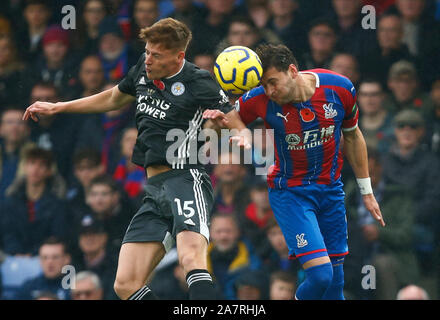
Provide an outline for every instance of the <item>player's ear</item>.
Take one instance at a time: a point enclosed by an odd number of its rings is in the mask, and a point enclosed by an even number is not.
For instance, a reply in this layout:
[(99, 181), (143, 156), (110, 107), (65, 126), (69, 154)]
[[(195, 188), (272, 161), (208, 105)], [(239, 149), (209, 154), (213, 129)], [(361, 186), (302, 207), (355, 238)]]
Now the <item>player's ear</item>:
[(185, 57), (185, 52), (183, 51), (178, 51), (178, 55), (177, 56), (179, 61), (183, 60)]
[(288, 70), (289, 74), (295, 79), (296, 78), (298, 74), (298, 70), (296, 66), (294, 64), (290, 64)]

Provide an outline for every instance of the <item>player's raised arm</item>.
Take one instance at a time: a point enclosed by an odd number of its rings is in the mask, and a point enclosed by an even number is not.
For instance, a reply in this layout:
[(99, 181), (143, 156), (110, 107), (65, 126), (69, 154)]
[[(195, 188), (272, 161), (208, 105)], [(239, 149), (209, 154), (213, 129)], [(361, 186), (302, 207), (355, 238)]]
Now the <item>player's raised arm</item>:
[(381, 223), (382, 226), (386, 226), (378, 204), (373, 193), (369, 176), (368, 164), (367, 149), (365, 140), (360, 130), (357, 126), (355, 129), (347, 131), (343, 131), (344, 139), (344, 148), (345, 154), (353, 170), (357, 180), (365, 206), (374, 218)]
[(119, 90), (118, 86), (116, 86), (111, 89), (106, 90), (100, 93), (87, 97), (69, 101), (53, 103), (37, 101), (27, 108), (23, 116), (23, 120), (27, 120), (31, 117), (34, 121), (38, 121), (38, 115), (52, 115), (58, 113), (97, 113), (115, 110), (136, 99), (132, 96), (124, 93)]

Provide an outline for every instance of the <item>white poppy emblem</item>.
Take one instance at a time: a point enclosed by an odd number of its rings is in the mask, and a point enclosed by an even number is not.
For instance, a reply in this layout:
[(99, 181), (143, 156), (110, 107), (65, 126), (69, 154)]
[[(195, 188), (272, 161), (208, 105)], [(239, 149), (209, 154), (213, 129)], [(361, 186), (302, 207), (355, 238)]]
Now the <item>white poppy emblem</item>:
[(182, 82), (177, 82), (173, 84), (171, 88), (171, 92), (176, 96), (178, 96), (182, 95), (185, 91), (185, 87)]

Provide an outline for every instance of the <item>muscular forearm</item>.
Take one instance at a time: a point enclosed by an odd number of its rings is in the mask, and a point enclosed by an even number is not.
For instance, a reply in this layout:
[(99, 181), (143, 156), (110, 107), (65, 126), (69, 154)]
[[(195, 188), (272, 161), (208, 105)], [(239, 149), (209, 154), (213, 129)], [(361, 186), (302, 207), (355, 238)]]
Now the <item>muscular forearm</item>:
[(356, 178), (365, 178), (369, 177), (367, 150), (366, 144), (362, 134), (358, 127), (353, 132), (344, 133), (344, 151), (347, 158), (355, 174)]
[(119, 91), (117, 87), (106, 90), (100, 93), (87, 97), (65, 102), (60, 102), (56, 104), (57, 112), (74, 113), (98, 113), (105, 112), (117, 109), (121, 107), (134, 100), (134, 97), (124, 94)]

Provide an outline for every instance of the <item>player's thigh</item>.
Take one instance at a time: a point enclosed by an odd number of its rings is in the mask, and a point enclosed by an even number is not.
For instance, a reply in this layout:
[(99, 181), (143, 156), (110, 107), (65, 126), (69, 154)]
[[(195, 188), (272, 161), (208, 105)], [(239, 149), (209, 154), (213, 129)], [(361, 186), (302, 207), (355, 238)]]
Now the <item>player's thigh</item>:
[(345, 195), (343, 189), (339, 184), (334, 187), (329, 187), (322, 191), (325, 195), (325, 199), (323, 203), (322, 209), (317, 216), (319, 227), (323, 236), (328, 253), (330, 257), (342, 256), (348, 254), (348, 239), (347, 224), (345, 204)]
[(176, 241), (179, 262), (182, 266), (184, 268), (185, 274), (194, 269), (207, 269), (207, 253), (208, 243), (206, 239), (202, 234), (195, 232), (187, 230), (183, 230), (177, 234)]
[(195, 169), (190, 169), (177, 176), (165, 181), (163, 193), (166, 194), (166, 201), (172, 213), (173, 224), (172, 235), (177, 239), (177, 235), (184, 231), (191, 231), (201, 235), (205, 238), (205, 242), (209, 242), (209, 225), (210, 215), (213, 205), (213, 192), (209, 176), (205, 172)]
[(121, 247), (118, 264), (116, 280), (123, 283), (135, 283), (141, 285), (145, 284), (154, 269), (163, 257), (165, 253), (164, 245), (160, 242), (133, 242), (129, 243), (124, 243)]
[(282, 231), (289, 249), (289, 256), (299, 258), (301, 264), (303, 264), (308, 260), (321, 257), (327, 255), (325, 244), (321, 234), (316, 216), (317, 204), (309, 195), (310, 193), (302, 187), (281, 190), (275, 189), (269, 189), (269, 199), (276, 219)]

